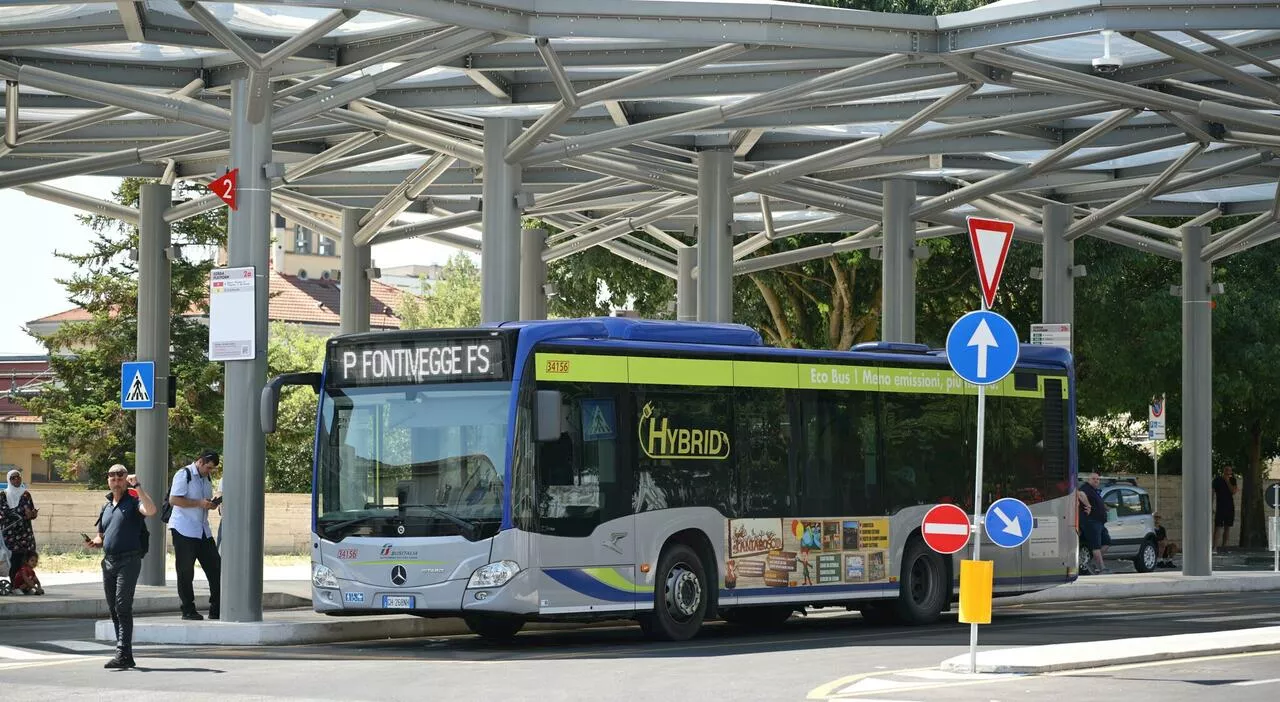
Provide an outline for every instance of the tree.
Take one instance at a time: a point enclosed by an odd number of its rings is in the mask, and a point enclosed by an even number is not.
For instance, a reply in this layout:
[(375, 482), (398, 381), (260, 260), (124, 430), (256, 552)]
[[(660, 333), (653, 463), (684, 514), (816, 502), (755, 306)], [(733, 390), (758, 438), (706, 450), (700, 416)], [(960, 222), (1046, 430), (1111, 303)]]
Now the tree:
[(403, 329), (424, 328), (454, 328), (473, 327), (479, 325), (481, 319), (480, 294), (480, 270), (470, 255), (460, 251), (448, 261), (441, 274), (440, 280), (431, 285), (424, 278), (420, 282), (420, 296), (402, 295), (394, 309)]
[[(281, 395), (277, 417), (277, 430), (267, 436), (266, 449), (267, 464), (266, 475), (266, 489), (270, 492), (310, 492), (312, 483), (311, 469), (317, 406), (317, 397), (311, 388), (295, 386), (284, 389)], [(310, 333), (299, 325), (274, 322), (270, 326), (268, 353), (268, 377), (294, 372), (321, 371), (325, 348), (325, 339)]]
[[(67, 288), (70, 300), (90, 314), (89, 320), (68, 322), (47, 336), (33, 335), (46, 347), (57, 382), (26, 402), (27, 409), (42, 417), (43, 455), (63, 471), (98, 486), (105, 485), (106, 468), (117, 462), (134, 465), (135, 414), (119, 409), (120, 363), (136, 358), (138, 268), (127, 253), (138, 246), (138, 228), (101, 216), (79, 218), (94, 234), (86, 253), (56, 253), (79, 268), (69, 279), (58, 281)], [(177, 406), (170, 409), (169, 455), (176, 461), (198, 454), (201, 449), (221, 446), (222, 395), (216, 388), (223, 374), (220, 365), (206, 361), (207, 327), (191, 316), (192, 311), (207, 310), (206, 286), (211, 262), (177, 258), (172, 262), (171, 375), (178, 384)], [(225, 245), (226, 210), (216, 210), (172, 224), (172, 242), (179, 247), (210, 247)], [(113, 196), (121, 204), (137, 208), (143, 179), (127, 178)], [(179, 194), (194, 194), (195, 187), (179, 189)]]
[(964, 11), (983, 6), (995, 0), (788, 0), (796, 3), (890, 13), (922, 15), (938, 15)]
[[(548, 267), (548, 280), (557, 292), (548, 301), (549, 316), (566, 317), (608, 316), (612, 308), (631, 308), (645, 318), (674, 319), (675, 281), (661, 274), (627, 261), (600, 247), (595, 247), (553, 262)], [(555, 228), (540, 223), (538, 226), (556, 232)]]

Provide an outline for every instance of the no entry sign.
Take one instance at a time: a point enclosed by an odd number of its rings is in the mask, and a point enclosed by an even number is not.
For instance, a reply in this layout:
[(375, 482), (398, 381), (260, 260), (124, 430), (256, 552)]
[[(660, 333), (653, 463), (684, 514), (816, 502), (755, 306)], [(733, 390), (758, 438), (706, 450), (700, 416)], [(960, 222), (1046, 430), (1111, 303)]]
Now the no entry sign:
[(922, 533), (926, 544), (935, 551), (944, 554), (951, 554), (959, 551), (965, 547), (970, 537), (970, 521), (965, 512), (957, 506), (949, 504), (939, 504), (930, 509), (923, 518)]

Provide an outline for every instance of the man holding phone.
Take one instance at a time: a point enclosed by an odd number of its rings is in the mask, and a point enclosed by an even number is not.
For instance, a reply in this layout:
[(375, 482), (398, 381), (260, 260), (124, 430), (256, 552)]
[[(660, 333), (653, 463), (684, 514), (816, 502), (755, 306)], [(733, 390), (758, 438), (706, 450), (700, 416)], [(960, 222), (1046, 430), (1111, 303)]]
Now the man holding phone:
[(193, 584), (195, 562), (199, 562), (208, 582), (210, 597), (209, 619), (220, 619), (220, 558), (210, 525), (208, 511), (215, 508), (212, 475), (220, 462), (217, 452), (205, 451), (199, 458), (179, 471), (174, 477), (169, 496), (172, 511), (169, 522), (174, 550), (178, 592), (181, 603), (182, 619), (196, 621), (204, 618), (196, 609)]
[(115, 464), (108, 469), (107, 478), (110, 492), (100, 514), (97, 535), (92, 539), (82, 533), (88, 547), (103, 549), (102, 569), (104, 590), (116, 636), (116, 654), (104, 667), (110, 669), (123, 669), (136, 667), (132, 652), (132, 635), (133, 625), (132, 608), (136, 585), (145, 552), (142, 547), (142, 532), (145, 526), (144, 517), (154, 515), (157, 510), (153, 500), (122, 464)]

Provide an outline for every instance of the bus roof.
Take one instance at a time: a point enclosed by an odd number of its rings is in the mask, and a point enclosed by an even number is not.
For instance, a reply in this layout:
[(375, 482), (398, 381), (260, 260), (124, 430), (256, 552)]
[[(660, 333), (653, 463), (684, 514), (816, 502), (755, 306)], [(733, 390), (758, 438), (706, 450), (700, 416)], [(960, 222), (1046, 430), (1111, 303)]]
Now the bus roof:
[[(849, 359), (851, 353), (865, 360), (905, 361), (917, 359), (929, 365), (947, 362), (945, 351), (923, 345), (882, 342), (864, 343), (844, 351), (781, 348), (766, 346), (757, 331), (745, 325), (661, 320), (644, 320), (615, 317), (507, 322), (489, 325), (506, 329), (536, 329), (539, 340), (550, 342), (580, 342), (589, 346), (603, 345), (655, 350), (664, 349), (729, 355), (745, 353), (784, 357), (823, 357)], [(1057, 347), (1020, 344), (1019, 366), (1066, 368), (1071, 367), (1071, 355), (1067, 350)]]

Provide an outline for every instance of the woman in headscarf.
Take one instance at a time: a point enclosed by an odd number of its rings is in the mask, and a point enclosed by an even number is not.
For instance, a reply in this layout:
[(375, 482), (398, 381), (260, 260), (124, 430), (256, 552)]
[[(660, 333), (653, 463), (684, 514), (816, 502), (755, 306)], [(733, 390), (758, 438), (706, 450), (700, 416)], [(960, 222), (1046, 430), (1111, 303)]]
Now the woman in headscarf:
[(5, 544), (12, 553), (10, 579), (14, 576), (29, 555), (37, 550), (31, 522), (38, 514), (31, 495), (23, 482), (21, 472), (15, 469), (8, 472), (6, 486), (0, 493), (0, 526)]

